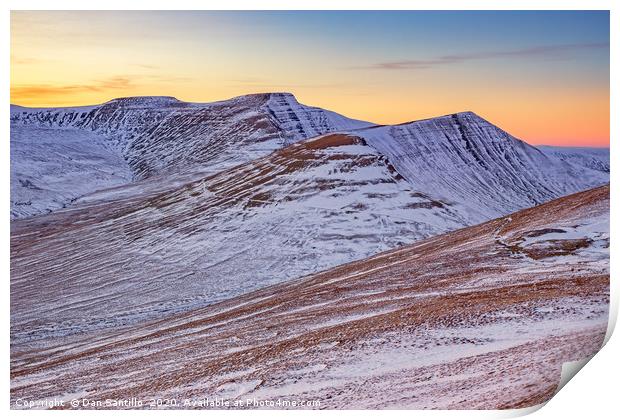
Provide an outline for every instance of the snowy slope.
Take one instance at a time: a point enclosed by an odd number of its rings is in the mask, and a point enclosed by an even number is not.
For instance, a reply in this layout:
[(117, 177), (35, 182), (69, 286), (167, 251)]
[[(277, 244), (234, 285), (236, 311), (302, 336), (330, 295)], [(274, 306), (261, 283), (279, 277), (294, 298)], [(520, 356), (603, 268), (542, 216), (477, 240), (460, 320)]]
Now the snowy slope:
[[(529, 407), (549, 400), (557, 388), (563, 362), (584, 359), (600, 349), (607, 326), (609, 302), (609, 186), (566, 197), (483, 224), (442, 235), (302, 279), (273, 286), (205, 308), (185, 312), (160, 320), (122, 327), (111, 333), (83, 333), (65, 341), (48, 338), (36, 349), (18, 342), (12, 345), (11, 402), (19, 398), (33, 400), (42, 395), (59, 398), (70, 392), (73, 398), (103, 399), (130, 396), (146, 401), (153, 398), (178, 399), (180, 405), (169, 408), (193, 408), (182, 401), (208, 399), (275, 401), (318, 400), (323, 409), (350, 408), (392, 409), (396, 408), (493, 409)], [(71, 314), (71, 300), (80, 299), (81, 307), (93, 304), (89, 295), (69, 295), (65, 309)], [(149, 281), (151, 273), (144, 273), (139, 281)], [(67, 290), (76, 290), (72, 279)]]
[(581, 166), (598, 171), (609, 173), (610, 169), (610, 148), (572, 147), (547, 146), (536, 146), (546, 154), (550, 155), (577, 166)]
[[(81, 201), (72, 208), (36, 218), (14, 222), (12, 226), (11, 260), (13, 341), (36, 340), (49, 335), (69, 335), (77, 332), (131, 323), (205, 305), (277, 282), (306, 275), (420, 239), (462, 227), (468, 224), (451, 206), (412, 188), (377, 151), (359, 138), (341, 135), (328, 135), (292, 145), (268, 156), (220, 173), (162, 191), (122, 195), (124, 199)], [(97, 290), (91, 303), (83, 304), (88, 290)], [(37, 291), (30, 288), (33, 281), (38, 283)], [(54, 288), (61, 282), (64, 288)]]
[(356, 134), (366, 139), (368, 143), (387, 157), (397, 170), (416, 190), (432, 192), (434, 196), (447, 202), (463, 204), (462, 210), (474, 224), (521, 209), (533, 206), (558, 197), (609, 182), (609, 174), (575, 165), (561, 160), (519, 140), (471, 112), (465, 112), (400, 125), (369, 128), (356, 131)]
[(11, 218), (26, 217), (44, 213), (61, 208), (82, 196), (91, 192), (124, 184), (131, 181), (132, 173), (128, 165), (121, 157), (105, 148), (105, 139), (91, 132), (68, 128), (41, 128), (14, 126), (11, 130), (11, 171)]

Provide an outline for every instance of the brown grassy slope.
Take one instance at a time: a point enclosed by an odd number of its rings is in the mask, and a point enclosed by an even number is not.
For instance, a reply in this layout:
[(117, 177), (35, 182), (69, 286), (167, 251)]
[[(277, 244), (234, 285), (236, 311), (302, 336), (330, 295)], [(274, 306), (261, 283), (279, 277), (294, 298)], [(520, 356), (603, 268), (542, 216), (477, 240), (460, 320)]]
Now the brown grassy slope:
[(606, 327), (609, 284), (608, 260), (595, 258), (593, 242), (584, 247), (560, 246), (562, 253), (556, 253), (556, 239), (547, 255), (530, 256), (523, 238), (539, 236), (542, 229), (563, 230), (605, 217), (609, 211), (609, 186), (605, 186), (566, 197), (492, 221), (439, 236), (291, 282), (280, 284), (204, 308), (111, 334), (78, 336), (68, 342), (37, 350), (12, 348), (11, 399), (72, 394), (92, 398), (163, 397), (290, 398), (320, 399), (324, 408), (498, 408), (523, 407), (546, 401), (555, 390), (562, 362), (589, 356), (600, 348)]

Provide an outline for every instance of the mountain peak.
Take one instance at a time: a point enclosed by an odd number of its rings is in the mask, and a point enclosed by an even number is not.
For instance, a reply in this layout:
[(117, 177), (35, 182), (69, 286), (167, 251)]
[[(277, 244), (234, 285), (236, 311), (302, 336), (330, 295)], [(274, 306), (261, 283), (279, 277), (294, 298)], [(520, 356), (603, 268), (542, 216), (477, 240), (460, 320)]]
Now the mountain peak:
[(458, 124), (461, 125), (473, 127), (491, 127), (497, 130), (503, 131), (502, 129), (475, 113), (471, 111), (464, 111), (446, 116), (448, 117)]
[(460, 117), (469, 117), (480, 118), (481, 120), (481, 117), (472, 111), (463, 111), (452, 114), (452, 115)]
[(263, 103), (273, 101), (281, 102), (298, 103), (296, 98), (292, 93), (284, 92), (259, 92), (257, 93), (252, 93), (240, 95), (220, 102), (238, 102), (244, 103), (248, 102), (253, 103)]
[(461, 111), (461, 112), (431, 117), (408, 121), (402, 123), (391, 125), (394, 126), (404, 126), (415, 125), (423, 123), (432, 122), (436, 122), (454, 119), (462, 120), (469, 123), (477, 123), (492, 124), (472, 111)]

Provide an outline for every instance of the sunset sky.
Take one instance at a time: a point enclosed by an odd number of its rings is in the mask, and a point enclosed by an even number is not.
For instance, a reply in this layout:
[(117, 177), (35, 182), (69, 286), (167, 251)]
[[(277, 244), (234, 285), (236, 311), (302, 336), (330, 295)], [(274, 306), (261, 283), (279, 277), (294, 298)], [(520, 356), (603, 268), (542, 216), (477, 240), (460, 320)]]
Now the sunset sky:
[(300, 12), (64, 12), (11, 12), (11, 103), (28, 106), (56, 106), (98, 104), (117, 97), (143, 95), (170, 95), (186, 101), (207, 102), (255, 92), (285, 91), (294, 93), (300, 102), (327, 108), (352, 117), (379, 123), (397, 123), (467, 110), (473, 111), (520, 138), (534, 144), (609, 146), (609, 15), (607, 11), (493, 12)]

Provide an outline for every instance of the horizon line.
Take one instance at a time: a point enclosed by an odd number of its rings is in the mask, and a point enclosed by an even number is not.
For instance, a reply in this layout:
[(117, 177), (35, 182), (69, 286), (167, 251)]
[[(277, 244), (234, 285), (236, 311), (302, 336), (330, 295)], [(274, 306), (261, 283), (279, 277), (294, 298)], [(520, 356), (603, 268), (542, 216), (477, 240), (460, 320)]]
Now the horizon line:
[[(27, 109), (58, 109), (81, 108), (101, 106), (116, 100), (139, 98), (161, 98), (172, 99), (181, 103), (189, 104), (204, 105), (214, 104), (248, 96), (271, 95), (276, 94), (292, 96), (298, 102), (296, 95), (292, 92), (284, 91), (266, 91), (264, 92), (252, 92), (221, 99), (204, 102), (196, 101), (187, 101), (172, 95), (140, 95), (115, 97), (99, 103), (95, 103), (74, 105), (45, 106), (33, 106), (21, 105), (17, 103), (10, 103), (10, 107), (14, 106)], [(469, 110), (464, 111), (450, 112), (433, 116), (396, 123), (386, 124), (379, 124), (371, 121), (359, 120), (371, 124), (368, 128), (386, 126), (398, 126), (436, 119), (454, 115), (470, 113), (504, 131), (513, 137), (530, 145), (537, 147), (541, 146), (554, 147), (575, 148), (573, 147), (604, 149), (610, 149), (610, 144), (604, 145), (559, 145), (549, 144), (547, 139), (545, 143), (538, 143), (534, 140), (527, 141), (513, 135), (499, 126), (483, 117), (477, 112)], [(312, 107), (320, 108), (331, 112), (335, 112), (347, 118), (356, 119), (327, 108), (317, 107), (313, 105), (305, 105)]]

